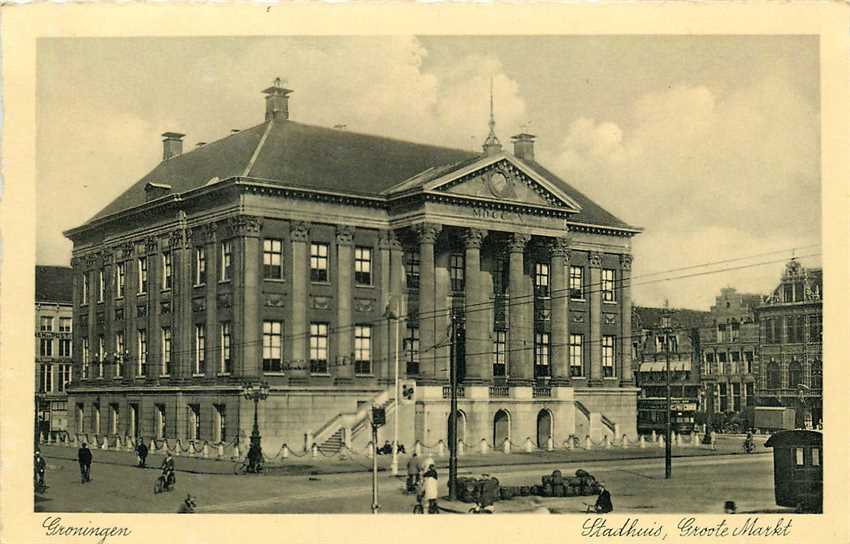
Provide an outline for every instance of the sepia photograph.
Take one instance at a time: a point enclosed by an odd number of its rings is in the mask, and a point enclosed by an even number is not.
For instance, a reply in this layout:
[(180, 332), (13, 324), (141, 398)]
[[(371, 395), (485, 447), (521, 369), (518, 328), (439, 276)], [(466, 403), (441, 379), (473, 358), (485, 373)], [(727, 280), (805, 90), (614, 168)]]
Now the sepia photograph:
[[(271, 5), (45, 9), (3, 40), (3, 191), (2, 434), (4, 541), (128, 543), (163, 538), (189, 542), (277, 539), (289, 541), (493, 541), (761, 539), (839, 541), (846, 536), (846, 427), (847, 233), (847, 129), (847, 37), (824, 9), (811, 19), (745, 17), (726, 25), (732, 10), (708, 9), (699, 30), (689, 25), (691, 9), (672, 10), (668, 29), (661, 9), (634, 8), (628, 25), (568, 6), (294, 7)], [(29, 19), (4, 7), (4, 30)]]

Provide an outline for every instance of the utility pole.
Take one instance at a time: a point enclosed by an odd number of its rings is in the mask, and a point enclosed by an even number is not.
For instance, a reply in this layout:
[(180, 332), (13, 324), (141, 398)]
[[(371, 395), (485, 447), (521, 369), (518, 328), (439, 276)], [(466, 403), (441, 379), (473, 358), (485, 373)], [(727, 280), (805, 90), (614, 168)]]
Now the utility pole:
[(399, 366), (399, 345), (400, 325), (399, 321), (400, 315), (400, 309), (397, 307), (392, 310), (388, 308), (388, 318), (395, 320), (394, 368), (395, 368), (394, 389), (395, 412), (394, 419), (391, 473), (394, 476), (398, 475), (398, 453), (399, 431), (400, 399)]
[(381, 406), (373, 406), (372, 411), (371, 425), (372, 429), (372, 513), (377, 514), (380, 507), (378, 503), (377, 450), (378, 428), (386, 423), (385, 407)]
[(456, 482), (457, 484), (457, 449), (458, 445), (457, 428), (457, 383), (458, 379), (457, 372), (457, 343), (459, 331), (457, 322), (458, 318), (457, 311), (452, 308), (451, 323), (451, 345), (450, 368), (451, 396), (449, 426), (450, 441), (449, 488), (449, 499), (453, 502), (457, 497)]
[(671, 331), (670, 322), (670, 314), (669, 310), (665, 310), (665, 314), (662, 318), (662, 324), (664, 328), (666, 363), (666, 419), (665, 442), (665, 479), (671, 479), (672, 475), (672, 452), (671, 437), (672, 433), (671, 418), (671, 382), (670, 359), (670, 335)]

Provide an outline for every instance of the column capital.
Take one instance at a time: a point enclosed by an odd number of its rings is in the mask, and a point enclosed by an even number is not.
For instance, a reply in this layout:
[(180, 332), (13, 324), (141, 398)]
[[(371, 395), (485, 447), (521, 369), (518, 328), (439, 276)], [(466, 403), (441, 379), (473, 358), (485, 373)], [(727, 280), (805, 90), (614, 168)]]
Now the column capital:
[(297, 221), (290, 224), (290, 239), (294, 242), (307, 242), (309, 238), (310, 227), (310, 223), (302, 221)]
[(629, 254), (622, 254), (620, 257), (620, 261), (622, 270), (626, 271), (630, 271), (632, 267), (633, 257)]
[(206, 243), (216, 243), (218, 236), (219, 226), (217, 222), (211, 222), (203, 225), (197, 230), (200, 239), (202, 239)]
[(336, 242), (338, 246), (352, 246), (354, 242), (354, 227), (347, 225), (336, 225)]
[(159, 240), (156, 236), (151, 236), (146, 238), (144, 243), (145, 245), (145, 249), (147, 254), (156, 254), (159, 250)]
[(175, 249), (182, 249), (188, 246), (188, 239), (191, 231), (186, 232), (182, 229), (172, 231), (169, 235), (169, 244), (170, 248)]
[(483, 229), (478, 229), (470, 228), (465, 230), (463, 236), (464, 244), (467, 249), (480, 249), (483, 243), (484, 238), (488, 235), (488, 231)]
[(262, 217), (243, 215), (239, 215), (228, 220), (227, 225), (229, 231), (232, 236), (243, 236), (258, 237), (262, 227)]
[(592, 251), (594, 252), (590, 252), (589, 264), (590, 268), (601, 268), (602, 264), (602, 253), (597, 251)]
[(417, 233), (420, 244), (432, 244), (436, 243), (437, 238), (443, 228), (439, 225), (431, 223), (422, 223), (414, 225), (413, 229)]
[(531, 237), (529, 234), (519, 233), (514, 233), (508, 240), (508, 248), (511, 253), (518, 252), (523, 252), (525, 248), (531, 239)]
[(402, 246), (401, 242), (398, 238), (394, 230), (390, 229), (382, 230), (379, 233), (378, 245), (380, 249), (401, 250)]

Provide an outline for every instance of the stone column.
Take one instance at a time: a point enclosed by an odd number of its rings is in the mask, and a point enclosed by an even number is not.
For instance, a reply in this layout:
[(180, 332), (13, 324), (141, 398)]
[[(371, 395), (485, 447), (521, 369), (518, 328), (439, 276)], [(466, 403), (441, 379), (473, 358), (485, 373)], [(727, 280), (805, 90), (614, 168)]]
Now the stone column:
[(94, 360), (98, 354), (97, 334), (96, 330), (97, 318), (97, 284), (95, 270), (98, 262), (95, 254), (89, 254), (86, 259), (86, 268), (85, 273), (88, 278), (88, 283), (89, 287), (87, 295), (87, 304), (88, 322), (87, 333), (89, 341), (89, 357), (87, 375), (88, 380), (94, 379), (97, 375), (97, 365)]
[(220, 364), (221, 354), (219, 350), (219, 326), (217, 314), (217, 293), (219, 260), (218, 259), (218, 240), (216, 223), (208, 223), (205, 228), (205, 257), (206, 271), (205, 294), (206, 325), (205, 338), (205, 377), (211, 381), (217, 375)]
[[(135, 294), (136, 288), (133, 280), (135, 276), (133, 270), (133, 243), (126, 243), (119, 248), (120, 253), (116, 257), (124, 267), (124, 292), (122, 301), (123, 307), (123, 320), (122, 324), (124, 335), (124, 346), (122, 380), (126, 383), (132, 381), (135, 374), (136, 358), (136, 338), (135, 315), (136, 310), (135, 303)], [(117, 288), (117, 276), (114, 280)]]
[(329, 370), (335, 377), (337, 381), (350, 381), (354, 375), (354, 365), (352, 339), (353, 335), (352, 312), (352, 300), (353, 246), (354, 228), (347, 225), (338, 225), (336, 231), (336, 249), (337, 253), (336, 282), (337, 291), (336, 296), (337, 321), (336, 342), (337, 365)]
[(309, 272), (309, 266), (307, 248), (310, 224), (305, 222), (293, 222), (290, 227), (290, 238), (292, 246), (292, 272), (290, 276), (292, 280), (292, 285), (290, 332), (292, 336), (290, 361), (294, 368), (289, 372), (290, 377), (303, 378), (309, 375), (308, 343), (309, 335), (309, 325), (306, 321)]
[(465, 280), (464, 285), (466, 312), (465, 310), (466, 346), (467, 359), (465, 372), (466, 376), (465, 381), (471, 383), (488, 383), (492, 377), (491, 357), (488, 352), (492, 351), (492, 344), (488, 341), (492, 327), (488, 320), (489, 292), (485, 290), (485, 283), (482, 279), (480, 248), (488, 231), (477, 229), (468, 229), (464, 234), (465, 252)]
[(570, 382), (569, 349), (569, 300), (568, 279), (569, 257), (569, 240), (566, 236), (554, 240), (552, 245), (551, 262), (551, 335), (550, 339), (552, 380), (553, 385), (566, 385)]
[[(632, 336), (631, 329), (632, 305), (631, 300), (631, 275), (632, 255), (625, 254), (620, 256), (621, 264), (621, 285), (620, 292), (621, 310), (622, 314), (621, 319), (622, 326), (620, 338), (620, 353), (621, 369), (620, 373), (622, 385), (633, 385), (634, 381), (632, 364), (631, 337)], [(699, 366), (695, 364), (694, 369)]]
[(173, 271), (172, 290), (172, 341), (173, 345), (172, 354), (173, 367), (171, 380), (180, 382), (191, 377), (191, 366), (194, 353), (192, 340), (193, 330), (192, 322), (191, 295), (192, 284), (191, 277), (191, 260), (186, 231), (182, 228), (171, 233), (170, 245), (172, 252), (172, 267)]
[(414, 226), (418, 235), (420, 259), (419, 312), (420, 344), (420, 373), (422, 377), (432, 379), (436, 378), (435, 353), (436, 332), (435, 305), (436, 296), (435, 271), (435, 244), (442, 227), (438, 225), (424, 223)]
[(406, 306), (403, 301), (403, 284), (404, 280), (403, 259), (403, 251), (402, 244), (393, 231), (388, 231), (388, 241), (390, 250), (389, 263), (389, 292), (388, 303), (398, 319), (398, 323), (391, 322), (389, 339), (390, 351), (390, 357), (388, 365), (391, 379), (395, 380), (395, 370), (396, 358), (398, 358), (398, 374), (403, 377), (405, 373), (404, 362), (401, 354), (405, 323), (404, 319), (406, 311)]
[(160, 251), (158, 238), (152, 236), (146, 240), (147, 270), (148, 279), (147, 296), (148, 301), (147, 314), (147, 335), (148, 363), (146, 369), (146, 382), (158, 384), (162, 361), (161, 345), (160, 304), (160, 265), (159, 261)]
[(519, 384), (530, 384), (533, 379), (533, 354), (530, 348), (533, 344), (533, 302), (526, 289), (527, 284), (524, 267), (524, 251), (531, 237), (526, 234), (514, 234), (509, 243), (509, 323), (508, 372), (512, 382)]
[(590, 311), (589, 315), (590, 323), (590, 382), (601, 383), (602, 377), (601, 342), (601, 322), (602, 318), (601, 311), (602, 306), (601, 279), (601, 253), (593, 251), (590, 255), (590, 282), (589, 286), (590, 296)]
[(451, 349), (449, 338), (451, 327), (451, 319), (452, 303), (449, 266), (451, 248), (437, 246), (435, 248), (435, 312), (433, 318), (435, 330), (435, 344), (439, 345), (434, 351), (435, 377), (444, 383), (450, 380), (450, 365)]
[(261, 254), (260, 241), (263, 218), (250, 216), (240, 216), (235, 225), (240, 247), (240, 260), (234, 280), (234, 300), (239, 302), (238, 312), (240, 321), (238, 341), (240, 345), (237, 352), (240, 356), (234, 369), (237, 376), (248, 377), (258, 377), (261, 373), (261, 359), (262, 341), (260, 325), (261, 314), (260, 309), (261, 273), (260, 264)]

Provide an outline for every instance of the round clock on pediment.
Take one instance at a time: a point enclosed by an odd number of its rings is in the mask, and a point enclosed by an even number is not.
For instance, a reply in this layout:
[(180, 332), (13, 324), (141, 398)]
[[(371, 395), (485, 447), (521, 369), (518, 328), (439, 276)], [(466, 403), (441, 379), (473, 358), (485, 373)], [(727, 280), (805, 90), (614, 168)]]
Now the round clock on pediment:
[(497, 169), (490, 174), (487, 180), (488, 187), (490, 191), (495, 197), (500, 198), (515, 197), (514, 180), (504, 172)]

